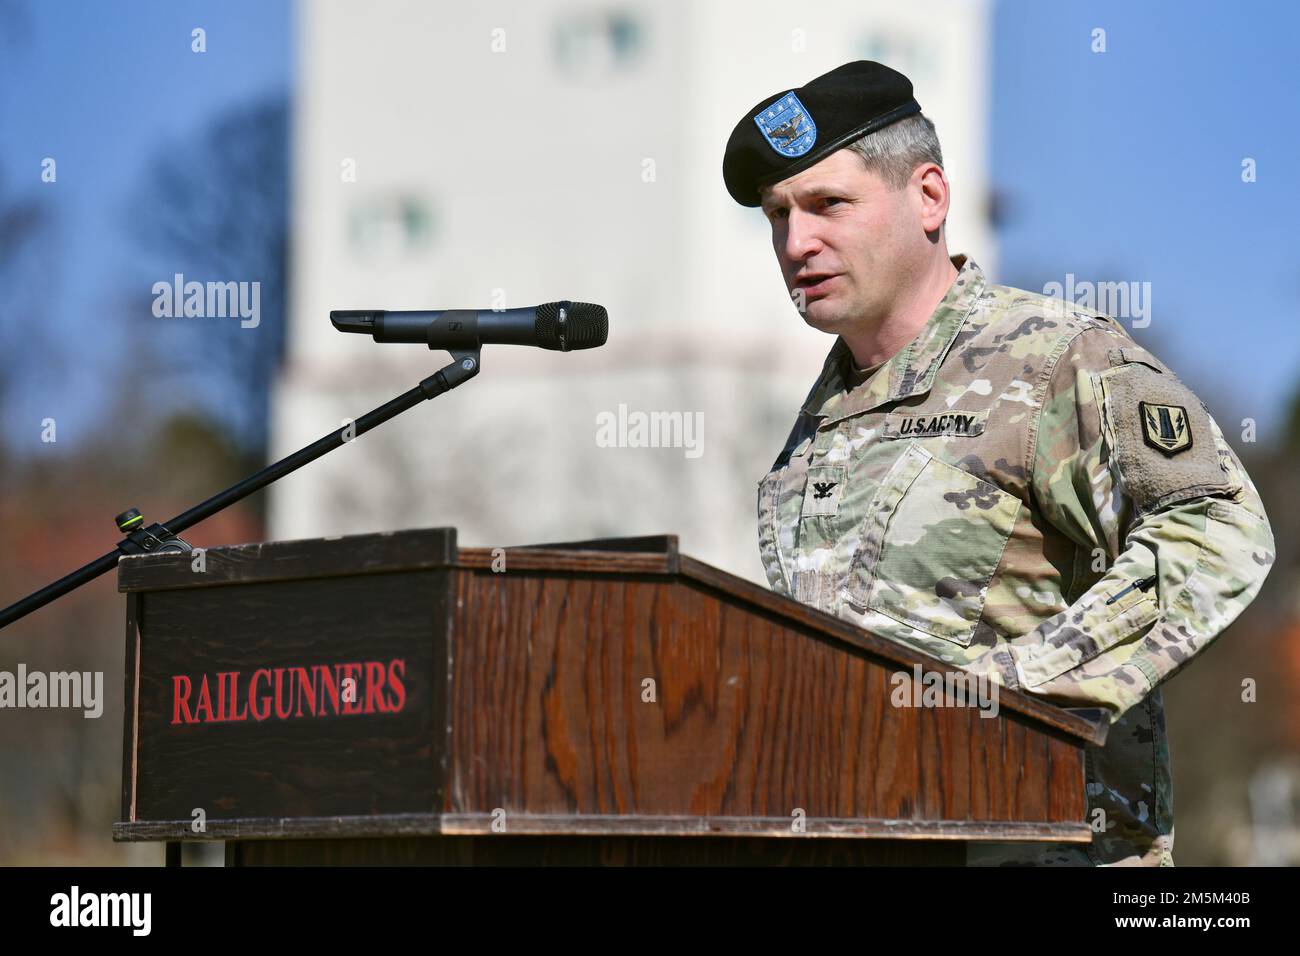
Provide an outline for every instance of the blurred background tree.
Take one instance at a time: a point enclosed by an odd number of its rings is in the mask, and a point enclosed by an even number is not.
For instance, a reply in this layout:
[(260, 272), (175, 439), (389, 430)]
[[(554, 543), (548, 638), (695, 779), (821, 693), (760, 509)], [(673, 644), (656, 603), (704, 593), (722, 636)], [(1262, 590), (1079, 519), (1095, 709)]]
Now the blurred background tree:
[(155, 318), (152, 313), (152, 297), (137, 296), (127, 303), (130, 315), (150, 326), (148, 362), (155, 373), (147, 382), (150, 398), (173, 405), (187, 395), (206, 413), (215, 416), (244, 454), (259, 462), (265, 454), (268, 435), (270, 384), (284, 354), (288, 239), (288, 105), (280, 96), (231, 111), (215, 120), (200, 136), (162, 150), (142, 177), (124, 213), (124, 222), (139, 248), (141, 281), (131, 287), (145, 290), (160, 280), (170, 286), (176, 273), (187, 281), (260, 283), (260, 322), (247, 328), (236, 318)]

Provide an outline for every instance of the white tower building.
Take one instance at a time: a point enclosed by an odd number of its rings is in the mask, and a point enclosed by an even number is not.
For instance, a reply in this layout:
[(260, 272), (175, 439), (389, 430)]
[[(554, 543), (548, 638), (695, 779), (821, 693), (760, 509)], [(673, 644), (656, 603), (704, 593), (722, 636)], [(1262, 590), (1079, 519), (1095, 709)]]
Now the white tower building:
[[(850, 59), (878, 59), (905, 72), (938, 130), (954, 195), (948, 226), (950, 252), (966, 252), (993, 273), (992, 235), (987, 223), (988, 3), (955, 0), (908, 6), (869, 0), (799, 4), (726, 0), (605, 3), (444, 3), (374, 0), (363, 5), (306, 0), (300, 5), (300, 64), (293, 169), (292, 283), (286, 361), (273, 396), (272, 456), (285, 455), (405, 389), (448, 361), (446, 354), (333, 331), (329, 310), (517, 307), (567, 298), (604, 304), (611, 314), (609, 343), (598, 350), (564, 353), (509, 346), (485, 347), (481, 375), (458, 390), (405, 414), (272, 486), (271, 537), (291, 538), (437, 525), (456, 525), (463, 544), (494, 546), (601, 536), (678, 533), (684, 552), (761, 582), (754, 517), (756, 485), (777, 453), (833, 339), (805, 326), (786, 295), (761, 211), (735, 206), (721, 182), (721, 152), (739, 115), (768, 93), (795, 87)], [(601, 447), (598, 420), (651, 412), (675, 413), (703, 428), (691, 447)]]

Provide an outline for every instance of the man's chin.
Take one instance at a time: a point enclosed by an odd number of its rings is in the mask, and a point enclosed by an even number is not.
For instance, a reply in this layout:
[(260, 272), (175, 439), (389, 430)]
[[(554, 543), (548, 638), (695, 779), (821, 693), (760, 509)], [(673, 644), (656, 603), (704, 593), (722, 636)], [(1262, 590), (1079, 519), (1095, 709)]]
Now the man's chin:
[(844, 328), (843, 316), (840, 310), (824, 306), (820, 301), (809, 304), (802, 315), (806, 324), (819, 331), (829, 334), (840, 334)]

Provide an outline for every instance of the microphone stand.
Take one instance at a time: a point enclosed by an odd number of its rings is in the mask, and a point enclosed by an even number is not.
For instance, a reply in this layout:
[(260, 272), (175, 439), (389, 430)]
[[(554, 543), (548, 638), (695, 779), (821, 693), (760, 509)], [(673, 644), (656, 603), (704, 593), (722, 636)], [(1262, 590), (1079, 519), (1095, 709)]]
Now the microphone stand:
[(415, 387), (364, 415), (349, 426), (344, 426), (270, 465), (165, 523), (143, 527), (143, 518), (134, 507), (116, 517), (118, 528), (128, 535), (110, 552), (0, 611), (0, 629), (115, 567), (120, 557), (130, 554), (175, 552), (191, 552), (192, 547), (178, 537), (179, 533), (308, 463), (426, 400), (430, 400), (458, 386), (479, 373), (480, 351), (477, 346), (470, 349), (449, 349), (453, 362), (423, 380)]

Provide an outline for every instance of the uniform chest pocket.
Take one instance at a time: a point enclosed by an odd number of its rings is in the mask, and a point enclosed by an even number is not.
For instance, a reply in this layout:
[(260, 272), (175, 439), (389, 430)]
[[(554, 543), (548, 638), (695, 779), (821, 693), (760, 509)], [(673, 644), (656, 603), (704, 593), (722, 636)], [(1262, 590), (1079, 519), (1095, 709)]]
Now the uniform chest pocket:
[(871, 503), (842, 597), (854, 605), (881, 613), (923, 633), (968, 646), (983, 609), (989, 583), (998, 567), (1020, 510), (1019, 499), (988, 482), (940, 460), (914, 442), (888, 470)]
[(787, 595), (791, 594), (792, 570), (789, 563), (795, 551), (798, 522), (804, 498), (807, 458), (811, 443), (811, 439), (804, 439), (787, 459), (783, 455), (768, 475), (759, 482), (757, 492), (757, 512), (760, 559), (772, 590)]

